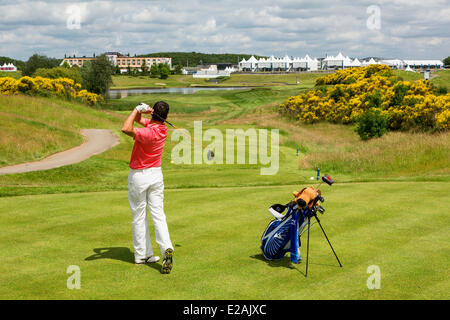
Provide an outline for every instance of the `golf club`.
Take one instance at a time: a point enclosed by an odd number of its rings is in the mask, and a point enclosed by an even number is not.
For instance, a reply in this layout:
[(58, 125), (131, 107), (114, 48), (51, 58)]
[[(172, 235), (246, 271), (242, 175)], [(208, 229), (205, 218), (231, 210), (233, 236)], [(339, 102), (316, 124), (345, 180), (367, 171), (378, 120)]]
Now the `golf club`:
[[(207, 148), (202, 144), (196, 141), (191, 135), (187, 135), (184, 131), (178, 128), (174, 125), (168, 121), (164, 119), (156, 113), (152, 113), (152, 115), (156, 115), (159, 119), (168, 124), (176, 130), (180, 132), (185, 136), (190, 138), (193, 142), (198, 144), (199, 145), (204, 149), (207, 150)], [(212, 150), (208, 150), (207, 154), (207, 158), (209, 161), (213, 159), (215, 155), (213, 151)], [(141, 104), (143, 104), (142, 102)]]
[(334, 180), (327, 174), (326, 174), (322, 177), (322, 181), (315, 187), (315, 189), (319, 189), (317, 188), (321, 186), (320, 185), (324, 182), (330, 186), (334, 183)]

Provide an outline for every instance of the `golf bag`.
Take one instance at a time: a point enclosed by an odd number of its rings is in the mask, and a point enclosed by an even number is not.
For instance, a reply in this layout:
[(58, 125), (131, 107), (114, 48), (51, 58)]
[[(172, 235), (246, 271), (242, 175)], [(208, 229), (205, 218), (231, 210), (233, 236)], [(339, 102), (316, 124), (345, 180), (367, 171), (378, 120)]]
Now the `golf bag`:
[[(322, 214), (326, 211), (318, 202), (322, 203), (325, 201), (320, 190), (313, 187), (304, 188), (298, 192), (292, 192), (295, 198), (286, 205), (277, 204), (273, 205), (269, 208), (269, 212), (275, 217), (268, 225), (261, 238), (261, 244), (260, 248), (266, 260), (281, 260), (288, 251), (290, 251), (290, 261), (297, 264), (301, 261), (301, 257), (299, 248), (301, 244), (300, 238), (306, 226), (308, 227), (306, 265), (305, 278), (308, 274), (309, 248), (309, 237), (312, 217), (319, 226), (339, 264), (342, 267), (341, 263), (325, 232), (317, 215), (317, 211)], [(321, 180), (330, 186), (335, 182), (329, 175), (324, 175)], [(283, 215), (283, 212), (288, 209), (287, 213)]]
[(261, 238), (261, 250), (266, 260), (281, 260), (287, 252), (290, 252), (290, 258), (293, 263), (299, 263), (301, 260), (300, 250), (299, 248), (301, 244), (300, 237), (310, 218), (306, 212), (309, 212), (308, 208), (303, 210), (295, 204), (292, 204), (287, 207), (289, 211), (284, 215), (280, 214), (280, 208), (285, 207), (281, 205), (274, 205), (268, 209), (275, 217), (276, 219), (271, 221), (264, 232)]

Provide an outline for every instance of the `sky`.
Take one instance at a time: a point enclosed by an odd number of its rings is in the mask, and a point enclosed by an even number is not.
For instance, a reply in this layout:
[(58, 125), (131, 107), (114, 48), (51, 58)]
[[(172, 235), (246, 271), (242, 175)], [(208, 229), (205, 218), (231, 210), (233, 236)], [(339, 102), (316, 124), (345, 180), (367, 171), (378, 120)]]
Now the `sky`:
[(369, 56), (406, 59), (442, 59), (450, 55), (450, 0), (381, 0), (341, 1), (317, 0), (313, 1), (293, 0), (203, 0), (103, 1), (46, 1), (0, 0), (0, 55), (25, 60), (34, 53), (60, 58), (65, 55), (90, 56), (108, 51), (116, 51), (130, 55), (173, 51), (215, 53), (242, 53), (281, 57), (287, 55), (296, 57), (308, 54), (313, 57), (323, 57), (341, 52), (346, 56), (362, 58)]

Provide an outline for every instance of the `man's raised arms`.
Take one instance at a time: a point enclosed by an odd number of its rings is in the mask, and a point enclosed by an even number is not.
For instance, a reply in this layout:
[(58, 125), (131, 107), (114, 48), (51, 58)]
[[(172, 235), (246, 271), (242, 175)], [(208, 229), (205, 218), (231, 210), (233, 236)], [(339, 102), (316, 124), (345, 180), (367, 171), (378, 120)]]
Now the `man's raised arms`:
[(139, 112), (136, 107), (130, 114), (125, 121), (122, 128), (122, 132), (134, 138), (136, 134), (136, 130), (134, 127), (134, 123), (135, 121), (142, 125), (143, 126), (145, 126), (145, 120), (141, 117), (142, 113), (147, 114), (151, 114), (153, 113), (153, 109), (151, 107), (148, 111), (140, 112)]

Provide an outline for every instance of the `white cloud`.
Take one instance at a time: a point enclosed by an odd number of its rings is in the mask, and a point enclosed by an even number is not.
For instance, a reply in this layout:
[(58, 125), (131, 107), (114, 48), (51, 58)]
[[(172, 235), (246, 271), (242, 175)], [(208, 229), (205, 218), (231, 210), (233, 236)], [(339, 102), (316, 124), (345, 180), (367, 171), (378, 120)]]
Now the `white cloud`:
[[(305, 55), (322, 56), (340, 51), (347, 55), (359, 57), (380, 56), (407, 58), (445, 58), (450, 51), (449, 33), (450, 25), (450, 9), (446, 0), (421, 1), (417, 0), (365, 0), (357, 2), (349, 0), (316, 2), (292, 0), (223, 0), (219, 2), (205, 0), (137, 1), (13, 1), (5, 0), (0, 2), (0, 55), (24, 59), (36, 52), (58, 58), (76, 51), (83, 56), (110, 50), (142, 54), (160, 51), (185, 51), (251, 53), (263, 55)], [(367, 15), (366, 10), (369, 5), (378, 5), (381, 10), (381, 30), (368, 30), (366, 26)], [(66, 28), (67, 15), (65, 11), (70, 4), (81, 7), (81, 29), (70, 30)]]
[(433, 46), (437, 46), (443, 44), (444, 40), (443, 38), (434, 37), (430, 39), (429, 44)]

